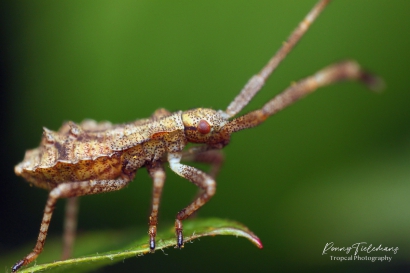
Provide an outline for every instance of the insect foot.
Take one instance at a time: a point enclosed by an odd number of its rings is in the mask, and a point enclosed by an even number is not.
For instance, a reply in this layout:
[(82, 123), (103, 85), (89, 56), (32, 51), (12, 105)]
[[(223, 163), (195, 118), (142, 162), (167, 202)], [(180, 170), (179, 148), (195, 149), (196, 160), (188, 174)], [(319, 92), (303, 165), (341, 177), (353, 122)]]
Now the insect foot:
[(176, 248), (180, 248), (179, 249), (183, 248), (184, 245), (183, 234), (182, 222), (180, 220), (176, 219), (175, 222), (175, 229), (177, 241)]
[[(182, 222), (204, 205), (214, 196), (216, 189), (215, 177), (224, 159), (219, 150), (228, 145), (232, 133), (259, 125), (268, 118), (321, 87), (344, 81), (359, 81), (374, 91), (383, 87), (383, 80), (363, 70), (356, 61), (349, 60), (333, 64), (295, 83), (274, 97), (259, 109), (235, 118), (260, 90), (269, 77), (309, 28), (330, 0), (320, 0), (291, 34), (284, 44), (262, 69), (259, 73), (253, 76), (229, 105), (225, 111), (201, 108), (171, 113), (164, 109), (157, 110), (151, 117), (124, 124), (114, 125), (108, 122), (83, 121), (80, 125), (70, 122), (63, 124), (59, 131), (54, 132), (45, 128), (42, 139), (38, 148), (27, 151), (23, 161), (15, 167), (15, 173), (34, 185), (49, 191), (37, 241), (33, 251), (15, 264), (12, 268), (13, 272), (35, 260), (43, 249), (55, 204), (59, 198), (75, 198), (80, 196), (120, 190), (133, 180), (138, 169), (146, 167), (153, 183), (152, 204), (148, 232), (149, 251), (155, 252), (158, 220), (158, 213), (162, 191), (166, 177), (163, 165), (167, 160), (171, 170), (200, 188), (202, 192), (193, 202), (178, 212), (175, 221), (176, 248), (184, 248), (183, 226)], [(67, 258), (71, 252), (76, 220), (76, 214), (75, 201), (67, 207), (64, 247), (64, 257)], [(180, 161), (205, 163), (211, 166), (209, 174)], [(184, 149), (188, 143), (198, 144), (188, 149)]]

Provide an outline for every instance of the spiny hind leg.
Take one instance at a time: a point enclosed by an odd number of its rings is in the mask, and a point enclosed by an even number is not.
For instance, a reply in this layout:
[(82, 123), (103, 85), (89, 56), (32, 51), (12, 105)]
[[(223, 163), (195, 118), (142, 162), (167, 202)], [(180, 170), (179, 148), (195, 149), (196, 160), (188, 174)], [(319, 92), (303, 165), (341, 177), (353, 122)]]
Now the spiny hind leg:
[(150, 252), (154, 252), (156, 245), (155, 239), (157, 231), (158, 217), (158, 211), (160, 203), (160, 200), (166, 176), (162, 164), (155, 162), (147, 166), (147, 169), (153, 181), (152, 205), (151, 210), (151, 214), (149, 218), (149, 231), (148, 231), (150, 239), (149, 240)]
[(181, 221), (187, 218), (205, 204), (215, 194), (216, 188), (216, 183), (214, 179), (209, 175), (193, 167), (185, 165), (180, 163), (182, 157), (182, 153), (168, 153), (168, 159), (171, 169), (177, 174), (185, 178), (203, 190), (202, 194), (199, 195), (192, 203), (182, 210), (177, 213), (175, 224), (175, 228), (177, 240), (177, 247), (182, 249), (183, 245), (183, 226)]
[(95, 180), (79, 182), (72, 182), (60, 184), (55, 188), (50, 191), (44, 212), (36, 245), (31, 253), (15, 264), (12, 268), (12, 272), (16, 272), (21, 267), (30, 263), (36, 259), (43, 249), (52, 214), (56, 203), (59, 198), (69, 198), (74, 197), (118, 190), (126, 186), (132, 179), (128, 177), (122, 177), (115, 180)]
[(71, 257), (73, 246), (75, 240), (77, 224), (78, 209), (79, 197), (72, 197), (67, 199), (65, 211), (64, 227), (63, 240), (63, 250), (61, 260), (65, 260)]

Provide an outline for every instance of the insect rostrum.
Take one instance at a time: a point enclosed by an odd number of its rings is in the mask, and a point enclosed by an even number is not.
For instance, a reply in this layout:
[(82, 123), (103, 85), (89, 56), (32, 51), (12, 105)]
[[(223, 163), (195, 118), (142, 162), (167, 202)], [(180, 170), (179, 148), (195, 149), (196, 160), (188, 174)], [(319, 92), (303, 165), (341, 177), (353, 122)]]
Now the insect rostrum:
[[(234, 118), (249, 102), (262, 87), (271, 74), (304, 34), (329, 1), (322, 0), (312, 9), (279, 50), (259, 73), (252, 77), (225, 111), (200, 108), (172, 113), (163, 109), (158, 110), (149, 118), (123, 124), (115, 125), (108, 122), (98, 123), (88, 119), (79, 124), (71, 122), (66, 123), (56, 132), (44, 128), (43, 136), (39, 147), (26, 152), (24, 160), (15, 167), (15, 172), (37, 187), (47, 189), (49, 193), (36, 245), (32, 251), (12, 267), (13, 272), (35, 260), (43, 249), (50, 221), (56, 201), (60, 198), (76, 198), (80, 196), (118, 190), (123, 188), (134, 179), (137, 170), (144, 167), (148, 170), (154, 184), (151, 212), (149, 219), (149, 245), (152, 253), (155, 249), (158, 208), (165, 179), (164, 164), (168, 162), (171, 170), (198, 186), (203, 191), (192, 203), (177, 213), (175, 222), (176, 242), (177, 247), (182, 248), (184, 244), (182, 221), (187, 218), (212, 198), (216, 189), (215, 175), (221, 163), (221, 155), (218, 151), (228, 144), (232, 133), (261, 124), (264, 120), (320, 87), (346, 80), (356, 80), (362, 82), (372, 89), (380, 88), (383, 81), (361, 69), (355, 61), (345, 61), (328, 66), (312, 75), (297, 82), (269, 101), (262, 108)], [(67, 225), (65, 233), (64, 259), (70, 255), (75, 225)], [(202, 162), (212, 165), (210, 174), (196, 168), (180, 163), (182, 160)], [(67, 215), (75, 222), (75, 202), (71, 200)], [(183, 150), (188, 143), (196, 143), (201, 145)]]

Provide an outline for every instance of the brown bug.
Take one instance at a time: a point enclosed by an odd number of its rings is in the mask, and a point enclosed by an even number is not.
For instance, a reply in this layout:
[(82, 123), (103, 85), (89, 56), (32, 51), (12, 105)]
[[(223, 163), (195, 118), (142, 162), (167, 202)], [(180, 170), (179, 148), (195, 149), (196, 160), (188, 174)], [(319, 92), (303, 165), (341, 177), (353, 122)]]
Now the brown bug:
[[(108, 122), (98, 123), (89, 119), (78, 125), (72, 122), (65, 123), (56, 133), (45, 128), (39, 148), (27, 151), (23, 162), (15, 166), (15, 172), (34, 185), (50, 191), (40, 228), (38, 239), (33, 251), (15, 264), (12, 268), (13, 272), (33, 261), (42, 252), (55, 203), (60, 198), (70, 198), (67, 207), (63, 258), (67, 258), (70, 254), (75, 229), (76, 207), (76, 197), (121, 189), (131, 182), (139, 168), (146, 167), (153, 181), (153, 191), (151, 213), (149, 220), (149, 249), (154, 252), (157, 224), (157, 217), (161, 194), (165, 179), (163, 164), (167, 161), (174, 172), (198, 186), (203, 191), (192, 203), (177, 213), (175, 222), (176, 242), (178, 248), (182, 248), (184, 244), (182, 220), (186, 219), (206, 203), (215, 193), (216, 183), (214, 178), (220, 166), (222, 157), (218, 151), (228, 144), (232, 133), (259, 125), (267, 118), (320, 87), (344, 80), (359, 80), (372, 89), (380, 88), (383, 83), (380, 79), (362, 70), (355, 61), (346, 61), (334, 64), (323, 69), (311, 76), (297, 82), (269, 101), (260, 109), (251, 112), (237, 118), (233, 118), (242, 110), (262, 87), (267, 79), (285, 57), (297, 43), (330, 0), (320, 0), (294, 31), (279, 50), (259, 73), (251, 78), (239, 94), (224, 111), (200, 108), (172, 113), (160, 108), (149, 118), (124, 124), (114, 125)], [(193, 167), (182, 164), (180, 160), (187, 160), (208, 163), (212, 167), (210, 173), (206, 173)], [(184, 150), (187, 143), (196, 143), (200, 145)]]

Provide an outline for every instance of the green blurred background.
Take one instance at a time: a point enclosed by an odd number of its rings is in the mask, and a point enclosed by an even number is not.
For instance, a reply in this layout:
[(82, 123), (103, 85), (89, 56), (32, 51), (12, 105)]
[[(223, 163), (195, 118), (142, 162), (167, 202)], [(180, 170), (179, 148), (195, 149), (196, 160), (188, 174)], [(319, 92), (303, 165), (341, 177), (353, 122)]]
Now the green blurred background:
[[(231, 271), (348, 271), (399, 271), (410, 267), (410, 95), (409, 87), (410, 55), (410, 1), (344, 0), (331, 3), (301, 42), (271, 78), (266, 86), (244, 112), (257, 108), (291, 83), (335, 61), (351, 57), (386, 80), (387, 88), (382, 94), (373, 94), (357, 83), (345, 83), (323, 89), (266, 121), (262, 126), (235, 134), (225, 150), (226, 161), (218, 178), (217, 195), (199, 212), (198, 217), (216, 217), (234, 219), (245, 224), (261, 238), (265, 248), (261, 251), (245, 240), (232, 237), (205, 238), (187, 245), (183, 251), (167, 250), (167, 257), (160, 252), (107, 267), (97, 272), (173, 271), (188, 272)], [(155, 109), (163, 107), (172, 111), (203, 107), (225, 109), (249, 78), (264, 65), (316, 1), (300, 1), (3, 1), (0, 10), (2, 29), (2, 142), (3, 148), (1, 169), (3, 177), (0, 190), (0, 257), (17, 250), (25, 255), (34, 245), (48, 192), (31, 187), (13, 174), (13, 166), (23, 159), (24, 150), (38, 146), (43, 126), (57, 131), (63, 121), (89, 118), (119, 123), (150, 116)], [(152, 184), (144, 168), (126, 190), (81, 198), (79, 232), (105, 229), (146, 228)], [(175, 175), (167, 169), (167, 179), (160, 211), (160, 228), (171, 228), (176, 213), (191, 201), (196, 192), (196, 187)], [(393, 256), (392, 262), (336, 262), (321, 253), (327, 242), (346, 247), (359, 242), (400, 248), (397, 254), (378, 252), (368, 256)], [(64, 202), (59, 201), (53, 219), (49, 234), (59, 236), (62, 230)], [(7, 259), (0, 267), (7, 271), (12, 264)]]

